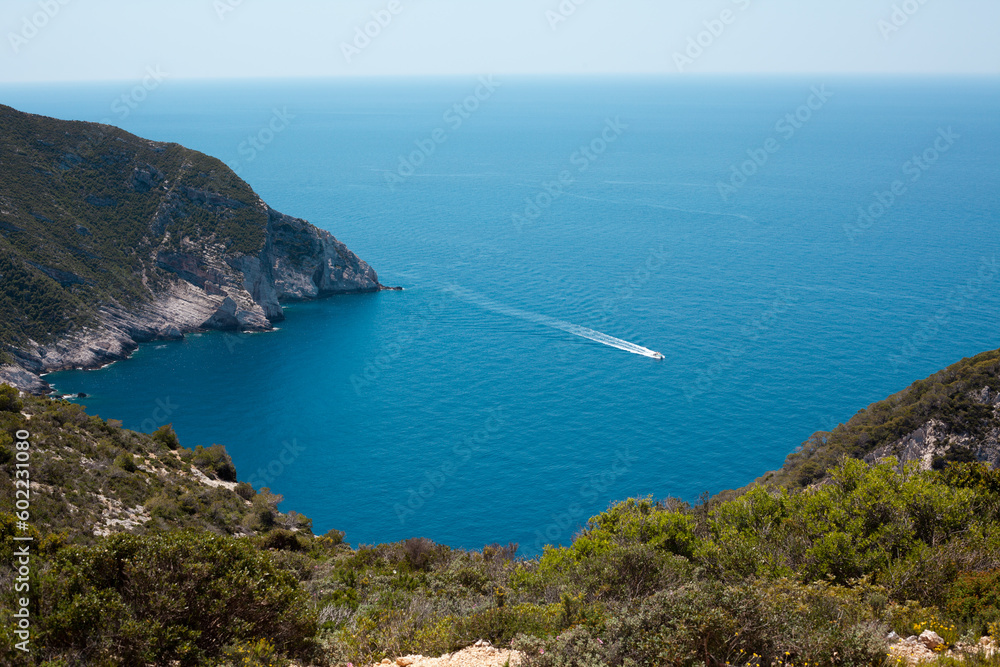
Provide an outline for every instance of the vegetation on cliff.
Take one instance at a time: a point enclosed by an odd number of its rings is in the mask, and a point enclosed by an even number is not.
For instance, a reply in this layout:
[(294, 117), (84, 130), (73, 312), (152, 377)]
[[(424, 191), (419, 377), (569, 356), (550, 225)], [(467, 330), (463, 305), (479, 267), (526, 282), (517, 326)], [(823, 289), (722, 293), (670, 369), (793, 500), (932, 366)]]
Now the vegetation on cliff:
[(130, 306), (149, 298), (148, 287), (163, 279), (150, 252), (163, 244), (178, 244), (185, 237), (200, 243), (220, 243), (231, 253), (256, 254), (264, 245), (268, 214), (251, 188), (219, 160), (174, 144), (151, 142), (110, 126), (59, 120), (23, 113), (0, 104), (0, 311), (12, 316), (0, 319), (0, 348), (23, 344), (28, 339), (45, 343), (92, 320), (99, 305), (110, 302)]
[(964, 359), (925, 379), (915, 382), (909, 387), (860, 411), (847, 422), (828, 432), (816, 432), (795, 452), (788, 456), (782, 468), (761, 478), (759, 482), (791, 487), (806, 486), (820, 479), (844, 456), (862, 458), (879, 447), (899, 439), (914, 431), (932, 419), (942, 420), (951, 431), (980, 439), (999, 425), (993, 407), (976, 400), (973, 395), (987, 386), (1000, 391), (1000, 349)]
[[(678, 500), (628, 499), (589, 520), (568, 547), (548, 547), (539, 558), (518, 558), (516, 544), (460, 551), (416, 537), (400, 543), (350, 548), (338, 531), (315, 537), (306, 518), (277, 512), (274, 496), (234, 482), (231, 462), (220, 447), (185, 450), (168, 427), (150, 436), (133, 433), (64, 402), (19, 396), (7, 389), (0, 395), (0, 659), (5, 664), (283, 664), (292, 658), (306, 664), (362, 664), (409, 653), (443, 654), (482, 639), (523, 650), (530, 667), (657, 665), (879, 665), (887, 663), (887, 632), (907, 636), (934, 629), (947, 647), (1000, 629), (1000, 472), (978, 463), (953, 461), (928, 471), (887, 460), (873, 465), (815, 448), (813, 461), (832, 461), (816, 485), (802, 487), (794, 463), (773, 477), (793, 480), (786, 486), (761, 483), (693, 506)], [(961, 397), (998, 384), (996, 351), (961, 363), (860, 414), (827, 442), (837, 454), (861, 454), (931, 417), (975, 433), (995, 425), (996, 413), (987, 415)], [(14, 508), (13, 435), (28, 427), (32, 433), (32, 529), (36, 538), (30, 590), (34, 653), (27, 657), (13, 648)]]

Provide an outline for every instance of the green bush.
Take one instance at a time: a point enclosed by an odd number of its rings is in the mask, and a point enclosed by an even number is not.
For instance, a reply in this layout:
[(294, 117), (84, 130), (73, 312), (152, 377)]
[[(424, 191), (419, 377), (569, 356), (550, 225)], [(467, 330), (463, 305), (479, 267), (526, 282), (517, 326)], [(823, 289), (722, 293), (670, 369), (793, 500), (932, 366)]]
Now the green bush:
[(144, 536), (116, 534), (91, 547), (72, 547), (61, 551), (42, 577), (38, 598), (41, 604), (37, 644), (58, 657), (86, 651), (95, 659), (133, 664), (178, 662), (190, 666), (222, 654), (227, 645), (266, 638), (285, 653), (308, 655), (317, 624), (298, 582), (249, 541), (188, 531)]
[(319, 538), (319, 539), (323, 541), (326, 546), (337, 546), (343, 543), (346, 533), (343, 531), (332, 529)]
[(447, 547), (440, 547), (430, 540), (425, 538), (411, 538), (406, 540), (401, 544), (405, 562), (414, 570), (428, 571), (435, 561), (439, 560), (442, 550), (447, 550)]
[(245, 500), (250, 501), (256, 496), (256, 492), (250, 484), (246, 482), (239, 482), (235, 489), (236, 494)]
[(171, 423), (158, 428), (152, 435), (153, 440), (168, 449), (174, 451), (180, 449), (179, 439), (173, 429)]
[(134, 458), (129, 452), (123, 452), (117, 456), (114, 461), (114, 465), (124, 471), (130, 473), (136, 472), (137, 468)]
[(258, 494), (253, 498), (251, 510), (248, 516), (248, 526), (251, 530), (258, 531), (265, 531), (269, 530), (275, 526), (278, 514), (277, 505), (281, 500), (281, 496), (271, 494), (269, 489), (263, 487)]
[(23, 405), (19, 397), (19, 393), (17, 389), (7, 384), (0, 384), (0, 412), (11, 412), (16, 413), (21, 411)]
[(309, 548), (309, 540), (303, 535), (284, 529), (272, 529), (258, 538), (259, 545), (264, 549), (299, 551), (303, 551)]
[(986, 624), (1000, 619), (1000, 569), (983, 572), (967, 572), (960, 575), (954, 584), (945, 604), (945, 609), (951, 617), (966, 621), (977, 621), (985, 629)]
[(513, 648), (524, 653), (523, 667), (605, 667), (612, 663), (613, 657), (609, 650), (609, 645), (587, 628), (579, 627), (568, 630), (553, 639), (543, 639), (535, 635), (519, 635), (514, 639)]
[(185, 453), (190, 459), (191, 463), (201, 470), (224, 481), (235, 482), (237, 478), (236, 470), (231, 458), (227, 452), (224, 446), (216, 444), (206, 448), (200, 445), (190, 454)]

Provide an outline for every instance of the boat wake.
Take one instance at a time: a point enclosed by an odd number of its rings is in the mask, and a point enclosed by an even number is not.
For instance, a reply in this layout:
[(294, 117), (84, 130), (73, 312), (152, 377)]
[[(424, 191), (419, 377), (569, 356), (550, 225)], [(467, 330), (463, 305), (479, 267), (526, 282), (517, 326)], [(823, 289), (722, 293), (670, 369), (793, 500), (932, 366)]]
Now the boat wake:
[(487, 310), (540, 325), (546, 326), (631, 353), (655, 359), (661, 360), (665, 357), (661, 353), (621, 339), (584, 327), (539, 314), (526, 311), (495, 302), (487, 298), (456, 285), (450, 285), (444, 290), (464, 300)]

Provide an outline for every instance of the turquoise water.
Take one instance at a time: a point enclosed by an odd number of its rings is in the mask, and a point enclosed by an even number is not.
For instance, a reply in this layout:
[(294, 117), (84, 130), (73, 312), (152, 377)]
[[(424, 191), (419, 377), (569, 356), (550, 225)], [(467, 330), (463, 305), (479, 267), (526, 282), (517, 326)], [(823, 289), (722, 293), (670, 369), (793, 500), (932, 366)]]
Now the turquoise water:
[[(529, 555), (546, 542), (566, 543), (581, 523), (615, 499), (650, 494), (695, 500), (701, 492), (737, 487), (774, 468), (805, 438), (954, 361), (999, 346), (1000, 85), (994, 80), (501, 80), (492, 94), (473, 78), (429, 81), (184, 83), (167, 80), (124, 118), (110, 106), (130, 86), (1, 89), (0, 100), (23, 110), (85, 120), (111, 119), (128, 130), (153, 139), (176, 141), (228, 161), (272, 206), (330, 230), (404, 292), (344, 297), (290, 307), (279, 331), (259, 335), (207, 334), (143, 346), (133, 358), (99, 371), (50, 375), (59, 392), (86, 392), (89, 410), (145, 431), (172, 422), (185, 445), (225, 443), (243, 476), (286, 497), (283, 507), (312, 516), (316, 532), (340, 528), (355, 545), (422, 535), (457, 547), (516, 540)], [(543, 318), (585, 327), (665, 354), (662, 362), (574, 335)], [(448, 111), (480, 89), (475, 111)]]

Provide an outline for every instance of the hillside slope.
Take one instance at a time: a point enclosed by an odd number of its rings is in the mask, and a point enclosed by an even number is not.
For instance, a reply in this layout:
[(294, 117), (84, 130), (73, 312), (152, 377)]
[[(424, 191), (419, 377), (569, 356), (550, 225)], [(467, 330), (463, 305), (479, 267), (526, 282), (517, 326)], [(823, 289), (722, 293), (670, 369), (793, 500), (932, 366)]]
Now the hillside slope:
[(995, 467), (1000, 466), (1000, 349), (964, 359), (901, 391), (860, 411), (845, 424), (840, 424), (830, 432), (815, 432), (799, 449), (788, 456), (782, 468), (766, 474), (756, 481), (794, 488), (809, 485), (820, 479), (845, 456), (873, 462), (891, 456), (903, 463), (917, 462), (925, 469), (943, 467), (945, 463), (980, 461)]
[(19, 399), (9, 386), (0, 386), (0, 507), (10, 508), (15, 506), (14, 435), (21, 428), (31, 433), (31, 511), (33, 524), (49, 532), (59, 533), (75, 543), (91, 543), (94, 537), (124, 531), (140, 534), (167, 528), (189, 528), (227, 535), (252, 535), (279, 527), (309, 533), (310, 522), (296, 513), (282, 514), (276, 509), (280, 498), (264, 490), (258, 493), (248, 484), (237, 482), (236, 470), (222, 445), (184, 449), (168, 425), (149, 435), (123, 429), (120, 423), (88, 415), (80, 405), (28, 395)]
[[(824, 483), (793, 489), (754, 484), (733, 497), (694, 506), (677, 500), (628, 499), (591, 518), (566, 547), (548, 547), (538, 558), (518, 559), (516, 544), (463, 551), (415, 537), (398, 543), (350, 548), (339, 531), (315, 537), (304, 517), (276, 512), (274, 495), (236, 483), (232, 464), (221, 448), (185, 450), (166, 426), (151, 436), (133, 433), (63, 401), (27, 396), (0, 387), (0, 660), (3, 664), (362, 665), (401, 655), (446, 655), (482, 640), (518, 650), (522, 667), (665, 665), (881, 665), (888, 654), (965, 654), (967, 666), (997, 664), (973, 659), (976, 647), (994, 645), (981, 636), (1000, 630), (1000, 469), (946, 458), (934, 469), (844, 459), (825, 473)], [(968, 360), (890, 400), (889, 412), (874, 406), (850, 433), (872, 432), (888, 423), (884, 438), (926, 418), (966, 432), (979, 421), (956, 417), (955, 407), (986, 405), (993, 393), (964, 391), (993, 376), (996, 352)], [(19, 594), (14, 587), (23, 553), (30, 564), (29, 589)], [(23, 506), (22, 464), (30, 473), (30, 508)], [(31, 654), (17, 648), (17, 642), (30, 641)], [(28, 613), (30, 631), (17, 626)], [(932, 631), (923, 644), (914, 637)]]
[(47, 388), (37, 375), (46, 371), (97, 366), (125, 357), (141, 342), (159, 338), (175, 339), (187, 332), (208, 329), (266, 330), (283, 318), (281, 303), (336, 294), (381, 290), (376, 272), (329, 233), (273, 210), (221, 161), (175, 144), (149, 141), (110, 126), (59, 120), (23, 113), (0, 104), (0, 314), (0, 379), (36, 392)]

